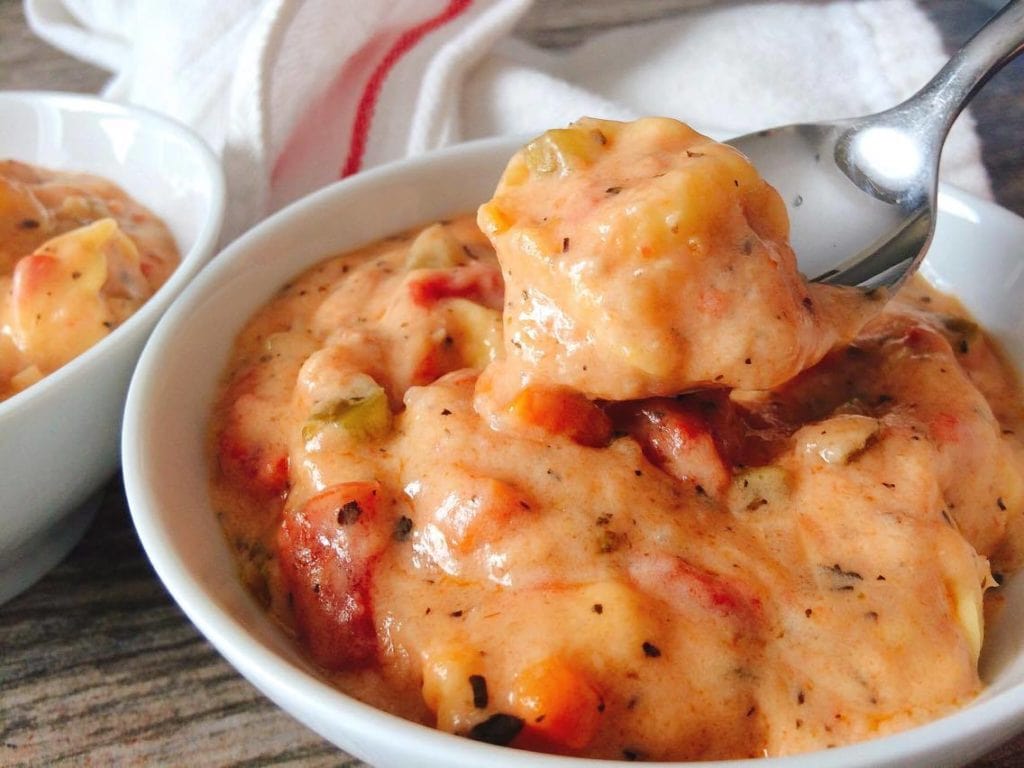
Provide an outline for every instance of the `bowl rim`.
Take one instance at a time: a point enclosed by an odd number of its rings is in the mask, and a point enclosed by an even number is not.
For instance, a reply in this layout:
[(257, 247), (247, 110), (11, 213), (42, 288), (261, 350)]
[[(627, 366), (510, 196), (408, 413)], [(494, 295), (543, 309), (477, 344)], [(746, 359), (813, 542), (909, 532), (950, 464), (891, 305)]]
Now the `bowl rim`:
[[(64, 386), (82, 371), (100, 365), (105, 357), (112, 353), (118, 343), (143, 332), (147, 325), (153, 326), (201, 268), (215, 254), (224, 219), (226, 204), (226, 182), (221, 163), (208, 144), (191, 128), (169, 116), (141, 106), (119, 103), (98, 96), (60, 91), (28, 90), (1, 90), (0, 107), (6, 102), (53, 105), (62, 111), (88, 112), (96, 116), (128, 118), (141, 126), (149, 124), (157, 131), (174, 137), (188, 147), (198, 161), (210, 190), (211, 204), (202, 220), (190, 248), (180, 254), (180, 261), (163, 284), (144, 302), (140, 308), (105, 337), (35, 383), (0, 402), (0, 423)], [(157, 217), (163, 219), (159, 211), (151, 210)]]
[[(163, 366), (158, 352), (205, 299), (253, 256), (255, 245), (306, 209), (355, 194), (362, 188), (436, 164), (473, 155), (486, 156), (501, 151), (507, 154), (522, 144), (522, 136), (505, 136), (476, 140), (384, 164), (310, 193), (271, 215), (229, 244), (175, 300), (158, 324), (142, 354), (129, 391), (122, 437), (125, 488), (132, 518), (144, 549), (162, 582), (186, 615), (237, 671), (286, 712), (337, 746), (316, 724), (344, 717), (345, 729), (363, 734), (399, 729), (404, 743), (399, 749), (410, 757), (430, 751), (444, 756), (453, 768), (514, 762), (523, 768), (616, 768), (628, 764), (624, 761), (553, 755), (484, 744), (419, 724), (362, 702), (331, 686), (308, 665), (303, 669), (257, 641), (240, 621), (208, 598), (200, 577), (190, 569), (180, 553), (166, 544), (169, 527), (157, 510), (170, 504), (158, 500), (143, 481), (144, 449), (133, 437), (143, 432), (147, 401), (156, 396), (158, 375)], [(972, 737), (990, 736), (984, 748), (993, 747), (992, 736), (1019, 730), (1024, 723), (1024, 682), (979, 700), (974, 700), (944, 716), (896, 733), (831, 749), (785, 756), (709, 761), (644, 763), (661, 768), (689, 766), (723, 768), (835, 768), (865, 768), (925, 756), (947, 755)], [(1024, 219), (1000, 206), (942, 183), (939, 194), (956, 207), (980, 210), (984, 216), (1018, 225), (1024, 234)], [(299, 715), (281, 701), (299, 701), (312, 712)]]

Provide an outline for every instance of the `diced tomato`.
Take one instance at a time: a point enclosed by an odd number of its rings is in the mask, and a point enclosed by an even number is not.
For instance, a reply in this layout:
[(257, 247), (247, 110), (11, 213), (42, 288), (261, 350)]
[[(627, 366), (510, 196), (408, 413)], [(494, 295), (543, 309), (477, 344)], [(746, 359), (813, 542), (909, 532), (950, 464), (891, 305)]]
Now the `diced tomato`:
[(284, 496), (290, 484), (288, 449), (273, 429), (274, 421), (266, 416), (268, 399), (260, 390), (268, 375), (268, 368), (253, 366), (234, 377), (224, 398), (226, 406), (220, 431), (217, 437), (218, 463), (225, 476), (241, 489), (255, 497), (271, 498)]
[(449, 269), (430, 270), (410, 281), (408, 285), (411, 298), (419, 306), (429, 308), (435, 305), (440, 300), (448, 298), (465, 298), (500, 311), (503, 305), (504, 286), (500, 270), (492, 265), (474, 261), (469, 264)]
[(316, 662), (328, 670), (361, 668), (377, 659), (377, 642), (370, 591), (373, 567), (387, 541), (380, 522), (380, 485), (375, 482), (353, 482), (334, 485), (308, 500), (299, 510), (285, 516), (278, 537), (278, 557), (285, 586), (289, 592), (298, 636)]
[(427, 346), (412, 372), (411, 385), (420, 386), (432, 383), (445, 374), (464, 367), (457, 350), (452, 343), (442, 342), (441, 344)]
[(656, 555), (638, 560), (630, 565), (630, 575), (643, 590), (661, 597), (670, 603), (696, 603), (704, 608), (726, 616), (753, 618), (761, 615), (762, 603), (755, 591), (733, 578), (728, 579), (692, 564), (678, 557), (667, 555)]
[(679, 558), (672, 573), (673, 578), (690, 594), (694, 595), (707, 606), (728, 614), (753, 608), (760, 608), (760, 601), (743, 594), (733, 583), (707, 571), (696, 567)]
[(219, 435), (218, 446), (219, 465), (226, 475), (251, 492), (261, 496), (280, 496), (289, 488), (289, 459), (283, 449), (277, 450), (244, 441), (237, 431), (226, 429)]
[(936, 442), (945, 443), (959, 442), (960, 438), (960, 432), (961, 422), (957, 415), (949, 412), (939, 412), (931, 417), (928, 422), (929, 431), (931, 436)]
[(549, 657), (523, 669), (516, 677), (512, 693), (513, 709), (524, 722), (524, 727), (516, 741), (515, 745), (558, 751), (574, 751), (583, 749), (592, 742), (600, 727), (604, 706), (601, 694), (586, 675), (559, 657)]
[(700, 291), (697, 298), (696, 307), (699, 312), (710, 317), (719, 318), (723, 317), (729, 309), (729, 294), (714, 288), (708, 287)]
[(697, 485), (710, 495), (720, 496), (727, 487), (731, 477), (731, 472), (712, 427), (709, 417), (698, 400), (677, 400), (658, 398), (629, 404), (616, 409), (616, 425), (634, 437), (640, 445), (647, 459), (677, 479)]
[(61, 264), (58, 259), (47, 253), (38, 252), (19, 259), (15, 268), (13, 278), (15, 293), (22, 292), (32, 292), (42, 290), (47, 284), (59, 279), (62, 274)]
[(910, 327), (903, 337), (903, 341), (907, 348), (916, 353), (923, 354), (939, 351), (948, 345), (944, 337), (937, 331), (932, 328), (922, 325)]
[(582, 394), (566, 388), (527, 387), (516, 396), (509, 407), (510, 413), (521, 422), (542, 428), (550, 433), (563, 435), (579, 444), (591, 447), (600, 447), (607, 444), (611, 436), (611, 420), (600, 407)]

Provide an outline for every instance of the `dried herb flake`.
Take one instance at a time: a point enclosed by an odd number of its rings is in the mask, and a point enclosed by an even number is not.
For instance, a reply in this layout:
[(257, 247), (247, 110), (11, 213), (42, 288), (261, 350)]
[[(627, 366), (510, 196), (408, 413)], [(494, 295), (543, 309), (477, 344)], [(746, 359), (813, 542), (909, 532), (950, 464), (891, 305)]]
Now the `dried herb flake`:
[(525, 722), (521, 719), (506, 713), (498, 713), (473, 726), (468, 733), (469, 738), (479, 741), (496, 745), (507, 745), (519, 734)]
[(468, 681), (472, 689), (473, 701), (474, 708), (485, 709), (488, 705), (489, 699), (486, 678), (478, 674), (469, 675)]

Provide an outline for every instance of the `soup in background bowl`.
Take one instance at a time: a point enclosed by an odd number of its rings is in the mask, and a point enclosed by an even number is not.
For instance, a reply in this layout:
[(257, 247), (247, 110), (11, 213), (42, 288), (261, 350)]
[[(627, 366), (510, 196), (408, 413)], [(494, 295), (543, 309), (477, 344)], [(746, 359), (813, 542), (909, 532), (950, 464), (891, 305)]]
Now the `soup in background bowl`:
[[(128, 383), (140, 350), (161, 313), (214, 252), (223, 215), (224, 185), (219, 163), (208, 148), (189, 129), (156, 114), (86, 96), (38, 92), (0, 92), (0, 117), (5, 128), (0, 136), (0, 158), (69, 173), (93, 174), (115, 184), (167, 226), (182, 261), (132, 315), (122, 311), (133, 301), (121, 296), (116, 313), (92, 319), (111, 324), (91, 334), (95, 345), (79, 345), (71, 359), (59, 348), (43, 365), (49, 374), (0, 401), (0, 473), (0, 602), (29, 586), (62, 558), (83, 534), (95, 506), (88, 500), (118, 468), (121, 419)], [(40, 320), (54, 320), (58, 310), (46, 307)], [(111, 233), (104, 230), (91, 233), (109, 243)], [(64, 243), (65, 254), (86, 252)], [(22, 382), (38, 377), (29, 370)], [(52, 339), (53, 335), (42, 334), (39, 343)], [(134, 262), (126, 255), (125, 268)]]

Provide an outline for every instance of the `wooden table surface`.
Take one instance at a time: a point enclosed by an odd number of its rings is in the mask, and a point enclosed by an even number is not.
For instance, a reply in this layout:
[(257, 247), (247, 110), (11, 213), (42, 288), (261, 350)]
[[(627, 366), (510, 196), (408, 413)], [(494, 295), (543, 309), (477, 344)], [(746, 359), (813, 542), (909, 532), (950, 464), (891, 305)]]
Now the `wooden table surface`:
[[(109, 481), (95, 524), (65, 562), (25, 593), (0, 608), (0, 765), (135, 765), (248, 766), (253, 765), (362, 766), (280, 711), (237, 674), (202, 637), (171, 600), (149, 566), (130, 521), (119, 476)], [(996, 199), (1011, 210), (1024, 215), (1024, 59), (1001, 72), (973, 104)], [(20, 0), (0, 0), (0, 89), (52, 89), (94, 92), (102, 86), (106, 75), (67, 58), (34, 38), (25, 25)], [(567, 44), (612, 25), (669, 15), (687, 0), (592, 0), (586, 4), (563, 0), (541, 0), (521, 23), (517, 34), (543, 45)], [(990, 14), (990, 3), (949, 0), (922, 0), (921, 5), (941, 30), (947, 47), (955, 47)], [(1024, 767), (1023, 734), (973, 764), (973, 768)]]

